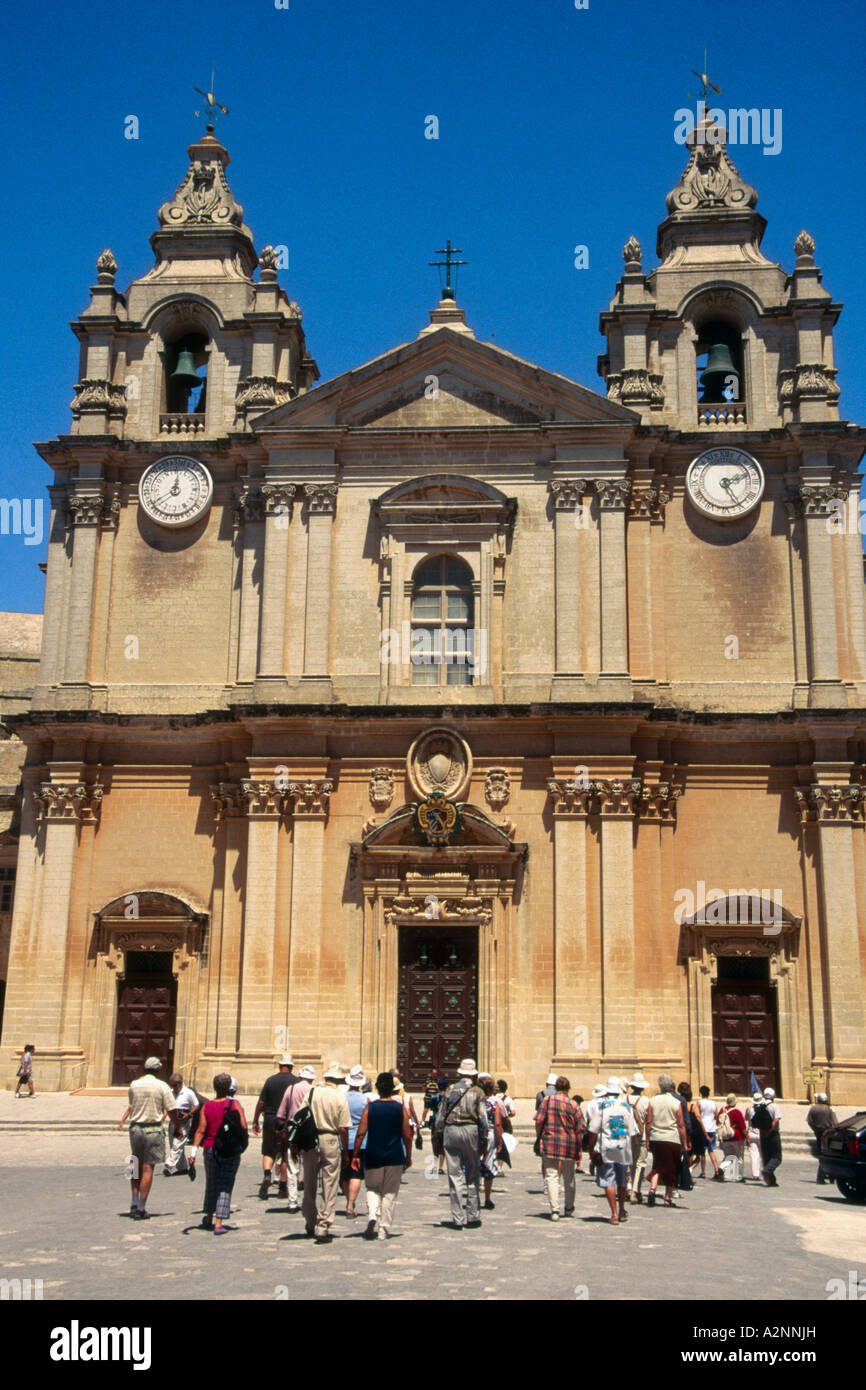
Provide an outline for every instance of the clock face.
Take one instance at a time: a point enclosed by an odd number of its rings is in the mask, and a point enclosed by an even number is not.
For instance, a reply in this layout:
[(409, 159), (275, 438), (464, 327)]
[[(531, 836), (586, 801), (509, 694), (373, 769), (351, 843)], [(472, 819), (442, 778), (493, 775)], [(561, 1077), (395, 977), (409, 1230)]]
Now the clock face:
[(686, 473), (686, 491), (693, 504), (702, 514), (717, 520), (743, 518), (759, 504), (764, 491), (764, 476), (760, 465), (753, 457), (741, 449), (728, 447), (717, 447), (705, 451), (692, 461)]
[(160, 524), (173, 527), (182, 527), (192, 524), (206, 513), (212, 501), (213, 481), (207, 468), (196, 459), (184, 456), (168, 456), (155, 462), (146, 469), (139, 483), (139, 497), (142, 506), (149, 517)]

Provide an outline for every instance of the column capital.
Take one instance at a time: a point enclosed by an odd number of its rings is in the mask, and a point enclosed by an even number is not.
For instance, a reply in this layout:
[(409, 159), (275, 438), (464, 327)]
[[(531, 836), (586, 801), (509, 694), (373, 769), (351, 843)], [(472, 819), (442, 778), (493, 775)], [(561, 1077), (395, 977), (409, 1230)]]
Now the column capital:
[(666, 780), (661, 780), (654, 784), (642, 783), (637, 809), (640, 820), (668, 823), (674, 822), (676, 818), (676, 804), (683, 791), (683, 787)]
[(671, 494), (662, 487), (654, 486), (646, 487), (633, 487), (628, 497), (628, 514), (630, 519), (644, 519), (664, 521), (666, 504), (671, 500)]
[(290, 513), (293, 500), (297, 490), (297, 485), (290, 483), (264, 483), (261, 488), (261, 495), (264, 500), (265, 513), (269, 516)]
[(241, 779), (238, 785), (243, 815), (255, 818), (278, 819), (284, 813), (286, 802), (285, 793), (279, 789), (276, 781)]
[(310, 514), (334, 514), (336, 509), (336, 503), (338, 487), (335, 483), (327, 484), (305, 484), (305, 492), (307, 499)]
[(227, 819), (244, 817), (246, 804), (241, 791), (240, 782), (219, 782), (210, 786), (209, 791), (217, 822)]
[(598, 814), (605, 818), (629, 817), (634, 815), (639, 806), (644, 784), (637, 778), (598, 779), (590, 784), (596, 803)]
[(548, 486), (556, 510), (574, 510), (581, 502), (583, 496), (588, 490), (588, 483), (583, 479), (551, 481)]
[(573, 778), (548, 778), (547, 782), (548, 794), (551, 801), (554, 816), (589, 816), (592, 799), (589, 782)]
[(615, 479), (604, 478), (591, 480), (591, 485), (599, 500), (600, 507), (605, 510), (624, 510), (626, 506), (632, 485), (630, 479)]
[(33, 793), (33, 799), (36, 806), (38, 821), (59, 821), (92, 823), (98, 818), (103, 796), (103, 788), (96, 784), (87, 784), (83, 782), (42, 782)]
[(794, 787), (793, 792), (802, 825), (812, 822), (823, 824), (863, 824), (866, 819), (866, 787), (856, 783), (840, 786), (815, 783), (808, 787)]
[(86, 526), (98, 526), (102, 520), (106, 505), (106, 501), (101, 492), (95, 493), (79, 493), (73, 492), (68, 495), (67, 504), (69, 521), (73, 527)]
[(264, 520), (265, 512), (265, 499), (260, 488), (252, 486), (250, 480), (243, 479), (234, 490), (234, 507), (237, 526), (242, 526), (246, 523), (260, 522)]
[(289, 796), (293, 798), (293, 814), (295, 818), (303, 817), (308, 818), (324, 817), (327, 812), (330, 795), (335, 784), (328, 778), (298, 782), (290, 782), (288, 790)]
[(848, 495), (848, 490), (837, 484), (816, 485), (808, 484), (800, 484), (791, 489), (786, 500), (786, 507), (791, 517), (800, 516), (826, 518), (836, 514), (839, 509), (832, 506), (834, 502), (844, 501)]

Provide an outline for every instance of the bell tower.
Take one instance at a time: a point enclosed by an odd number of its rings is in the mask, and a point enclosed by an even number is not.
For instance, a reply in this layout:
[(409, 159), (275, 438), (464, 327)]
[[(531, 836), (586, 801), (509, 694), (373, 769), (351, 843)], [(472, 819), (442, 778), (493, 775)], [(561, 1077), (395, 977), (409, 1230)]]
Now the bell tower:
[(189, 168), (176, 193), (158, 211), (158, 228), (151, 237), (155, 265), (122, 295), (115, 289), (116, 259), (108, 249), (99, 258), (91, 302), (73, 326), (81, 346), (80, 379), (74, 390), (72, 433), (175, 443), (249, 430), (256, 416), (304, 391), (318, 378), (317, 366), (307, 351), (299, 307), (277, 283), (279, 251), (268, 245), (257, 255), (250, 230), (225, 177), (230, 156), (209, 125), (205, 134), (188, 148)]

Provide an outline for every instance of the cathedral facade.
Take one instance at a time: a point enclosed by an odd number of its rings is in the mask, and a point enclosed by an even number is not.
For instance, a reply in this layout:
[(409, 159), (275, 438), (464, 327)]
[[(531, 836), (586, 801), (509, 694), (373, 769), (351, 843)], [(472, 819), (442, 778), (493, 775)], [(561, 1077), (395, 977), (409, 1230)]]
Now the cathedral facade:
[(396, 1064), (414, 1087), (436, 1066), (451, 1075), (464, 1055), (528, 1095), (551, 1066), (584, 1092), (600, 1075), (641, 1067), (744, 1093), (752, 1073), (790, 1099), (805, 1094), (804, 1069), (820, 1068), (834, 1103), (862, 1102), (866, 1088), (866, 621), (858, 471), (864, 433), (840, 417), (832, 332), (841, 308), (823, 287), (809, 234), (798, 235), (790, 272), (763, 256), (757, 196), (730, 160), (722, 131), (704, 122), (690, 137), (687, 166), (668, 199), (652, 270), (632, 236), (603, 329), (600, 393), (479, 340), (449, 291), (416, 338), (319, 386), (297, 306), (278, 283), (278, 252), (255, 244), (227, 180), (228, 155), (211, 130), (190, 147), (188, 174), (158, 215), (153, 268), (120, 293), (112, 252), (101, 254), (89, 305), (73, 326), (81, 349), (70, 432), (36, 447), (54, 475), (41, 656), (31, 703), (6, 719), (23, 752), (14, 912), (8, 948), (4, 1056), (36, 1043), (42, 1089), (124, 1085), (153, 1051), (205, 1088), (218, 1069), (256, 1087), (284, 1049), (318, 1068), (334, 1057), (375, 1071)]

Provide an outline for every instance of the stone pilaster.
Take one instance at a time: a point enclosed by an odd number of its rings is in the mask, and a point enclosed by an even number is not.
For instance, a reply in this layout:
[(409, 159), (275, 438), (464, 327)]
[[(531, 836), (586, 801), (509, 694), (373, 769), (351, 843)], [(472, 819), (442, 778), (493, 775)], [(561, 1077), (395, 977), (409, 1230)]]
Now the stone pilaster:
[(289, 795), (293, 804), (292, 826), (293, 831), (288, 1009), (289, 1046), (295, 1054), (310, 1057), (320, 1057), (319, 1020), (319, 993), (327, 984), (321, 980), (321, 947), (323, 900), (325, 828), (333, 782), (325, 776), (323, 768), (309, 771), (304, 780), (289, 782)]
[(238, 877), (242, 870), (247, 834), (246, 803), (239, 781), (225, 781), (211, 786), (210, 793), (215, 819), (215, 884), (208, 972), (207, 1012), (202, 1060), (205, 1069), (220, 1069), (235, 1060), (237, 1052), (240, 1003), (243, 930), (242, 900), (237, 890)]
[(603, 1017), (602, 1025), (603, 1065), (613, 1069), (637, 1065), (636, 1046), (634, 881), (634, 819), (642, 794), (641, 781), (624, 776), (591, 782), (591, 791), (596, 796), (601, 825), (601, 914)]
[(245, 683), (254, 682), (256, 675), (259, 635), (260, 599), (254, 581), (255, 568), (264, 550), (266, 500), (259, 489), (248, 480), (243, 480), (235, 493), (236, 542), (238, 554), (239, 588), (240, 592), (237, 620), (237, 657), (236, 680)]
[(283, 482), (269, 482), (262, 485), (261, 494), (264, 501), (265, 523), (265, 540), (261, 611), (261, 630), (256, 691), (262, 698), (277, 697), (284, 691), (286, 680), (285, 660), (288, 571), (288, 541), (293, 499), (297, 490), (294, 484)]
[(73, 533), (72, 563), (70, 583), (70, 597), (67, 615), (65, 642), (64, 683), (84, 685), (88, 682), (95, 574), (100, 528), (105, 513), (105, 500), (101, 492), (77, 492), (68, 497), (68, 511)]
[(812, 708), (845, 707), (846, 695), (841, 681), (837, 627), (837, 609), (832, 548), (834, 539), (830, 520), (837, 515), (839, 502), (846, 496), (844, 490), (830, 482), (798, 485), (793, 500), (793, 511), (802, 515), (806, 544), (806, 581), (805, 588), (810, 689), (808, 702)]
[(552, 691), (553, 697), (569, 698), (569, 689), (581, 670), (580, 596), (580, 563), (578, 521), (586, 484), (582, 479), (552, 481), (549, 486), (554, 508), (555, 550), (555, 672)]
[(308, 540), (303, 680), (314, 684), (309, 694), (328, 698), (330, 694), (329, 663), (329, 645), (331, 588), (332, 538), (337, 496), (337, 484), (306, 484)]
[(625, 526), (626, 507), (631, 487), (629, 479), (596, 479), (593, 485), (599, 501), (601, 625), (601, 669), (598, 686), (607, 688), (605, 693), (626, 698), (631, 697), (631, 683), (628, 670), (627, 599)]
[(592, 802), (588, 780), (561, 774), (547, 781), (549, 801), (553, 819), (554, 869), (553, 905), (554, 909), (554, 1067), (590, 1065), (590, 1058), (601, 1054), (600, 1001), (593, 990), (589, 956), (586, 864), (588, 819)]
[(817, 783), (793, 789), (800, 816), (804, 853), (816, 849), (818, 896), (821, 925), (821, 952), (830, 1091), (836, 1103), (859, 1103), (866, 1080), (866, 1016), (863, 999), (856, 864), (857, 855), (862, 856), (866, 789), (860, 783), (835, 784)]

